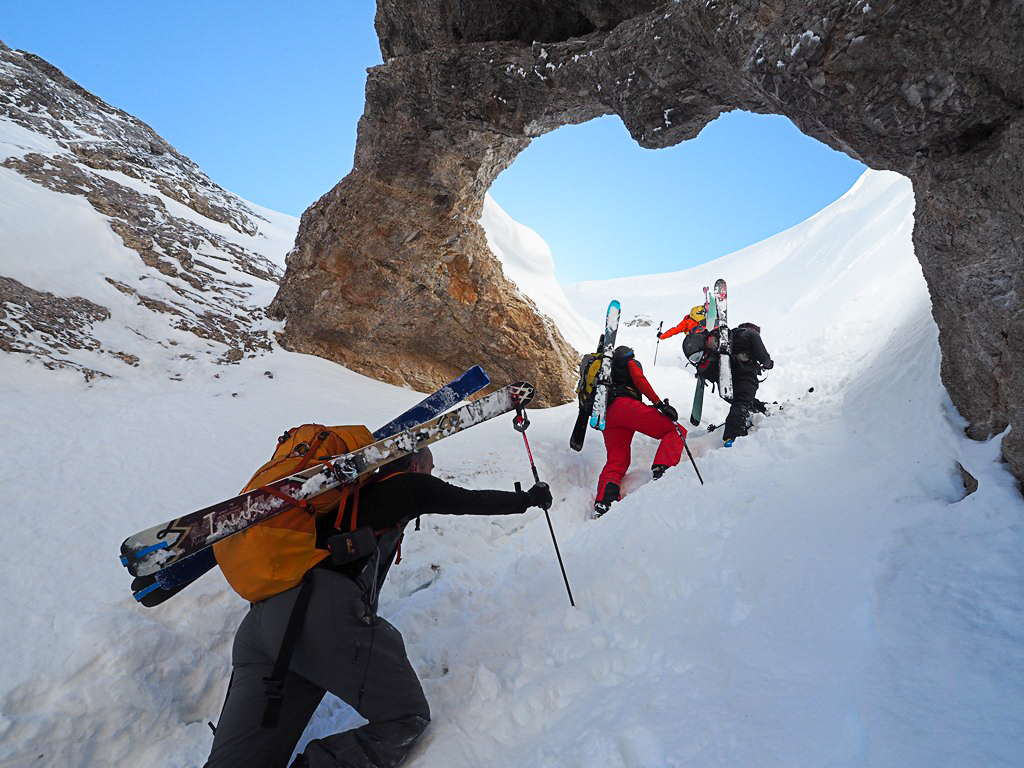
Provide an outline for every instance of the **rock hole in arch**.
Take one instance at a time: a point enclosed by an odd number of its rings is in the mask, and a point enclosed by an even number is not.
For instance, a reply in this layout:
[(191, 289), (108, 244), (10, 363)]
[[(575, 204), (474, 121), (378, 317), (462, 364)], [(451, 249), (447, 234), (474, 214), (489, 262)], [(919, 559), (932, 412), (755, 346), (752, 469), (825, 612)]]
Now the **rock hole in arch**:
[(557, 281), (565, 286), (579, 282), (683, 270), (739, 250), (802, 222), (844, 195), (867, 168), (861, 163), (800, 132), (786, 117), (734, 110), (709, 123), (697, 137), (663, 149), (643, 149), (631, 138), (617, 115), (606, 116), (578, 125), (565, 126), (535, 139), (495, 181), (488, 193), (512, 219), (536, 231), (552, 250)]

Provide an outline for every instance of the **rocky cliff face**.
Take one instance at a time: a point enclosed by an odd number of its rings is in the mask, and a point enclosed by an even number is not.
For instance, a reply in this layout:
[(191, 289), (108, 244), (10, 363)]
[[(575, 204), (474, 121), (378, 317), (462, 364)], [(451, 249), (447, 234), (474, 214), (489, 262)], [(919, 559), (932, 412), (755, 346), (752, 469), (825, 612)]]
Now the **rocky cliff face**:
[(370, 71), (353, 172), (306, 213), (273, 311), (288, 319), (286, 343), (395, 380), (436, 380), (471, 362), (483, 361), (496, 376), (542, 378), (552, 399), (566, 398), (571, 354), (558, 336), (509, 292), (476, 224), (485, 190), (532, 138), (566, 124), (616, 113), (642, 147), (666, 147), (693, 137), (720, 113), (736, 108), (785, 115), (803, 132), (878, 169), (895, 170), (913, 179), (917, 201), (914, 241), (932, 296), (943, 354), (942, 377), (973, 438), (983, 438), (1013, 425), (1003, 450), (1017, 476), (1024, 479), (1024, 321), (1021, 278), (1024, 225), (1022, 147), (1024, 136), (1024, 5), (988, 0), (742, 0), (659, 3), (641, 0), (540, 0), (512, 4), (496, 0), (379, 0), (376, 25), (386, 63)]
[[(145, 359), (162, 360), (171, 376), (178, 376), (191, 360), (201, 356), (226, 364), (271, 348), (270, 326), (254, 293), (276, 284), (282, 270), (266, 256), (261, 231), (268, 223), (237, 197), (220, 188), (141, 121), (109, 105), (76, 84), (39, 57), (0, 46), (0, 167), (60, 196), (43, 199), (55, 204), (69, 196), (85, 200), (91, 213), (75, 217), (107, 223), (120, 247), (102, 250), (111, 262), (92, 265), (102, 285), (89, 296), (60, 297), (12, 273), (32, 273), (24, 265), (45, 260), (50, 254), (35, 252), (31, 244), (15, 254), (11, 241), (3, 243), (0, 279), (0, 350), (25, 354), (49, 367), (80, 370), (87, 378), (111, 376)], [(38, 228), (70, 227), (43, 203), (32, 215)], [(81, 254), (66, 254), (67, 259), (85, 259), (93, 244), (80, 242)], [(130, 256), (130, 265), (121, 260), (121, 252)]]

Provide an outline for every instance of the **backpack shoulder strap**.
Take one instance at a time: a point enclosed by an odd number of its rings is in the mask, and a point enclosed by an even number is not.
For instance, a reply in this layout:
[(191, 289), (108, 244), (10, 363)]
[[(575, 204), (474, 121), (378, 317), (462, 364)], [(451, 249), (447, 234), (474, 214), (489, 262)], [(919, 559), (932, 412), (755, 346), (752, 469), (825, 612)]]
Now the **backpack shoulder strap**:
[(308, 572), (302, 582), (290, 615), (272, 672), (269, 677), (264, 678), (264, 686), (266, 701), (262, 722), (263, 728), (272, 728), (278, 726), (283, 700), (283, 686), (305, 617), (311, 594), (312, 582)]
[(335, 529), (340, 532), (350, 532), (355, 530), (358, 526), (358, 508), (361, 485), (356, 483), (345, 496), (339, 504), (336, 518), (334, 522)]

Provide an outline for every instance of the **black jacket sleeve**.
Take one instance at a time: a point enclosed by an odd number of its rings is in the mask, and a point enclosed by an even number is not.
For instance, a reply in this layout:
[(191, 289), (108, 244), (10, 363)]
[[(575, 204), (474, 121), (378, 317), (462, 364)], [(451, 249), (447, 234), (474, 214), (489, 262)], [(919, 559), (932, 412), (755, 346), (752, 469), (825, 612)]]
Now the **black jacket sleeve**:
[(525, 492), (490, 490), (471, 490), (458, 487), (431, 475), (420, 473), (402, 473), (368, 484), (361, 489), (359, 501), (359, 524), (380, 528), (398, 524), (424, 514), (489, 515), (506, 515), (523, 513), (528, 508), (529, 498)]
[(750, 352), (752, 357), (763, 366), (771, 364), (771, 358), (764, 345), (759, 333), (751, 331), (749, 334), (750, 342)]

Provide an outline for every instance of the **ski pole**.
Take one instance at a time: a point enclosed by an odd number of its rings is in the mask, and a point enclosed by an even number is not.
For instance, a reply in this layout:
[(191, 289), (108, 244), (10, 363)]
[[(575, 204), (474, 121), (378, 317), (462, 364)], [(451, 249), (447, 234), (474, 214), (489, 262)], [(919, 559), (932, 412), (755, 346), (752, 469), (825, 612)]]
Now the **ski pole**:
[(691, 462), (701, 484), (702, 486), (704, 482), (695, 462), (695, 460), (688, 446), (685, 435), (684, 436), (678, 423), (674, 423), (677, 432), (682, 439), (684, 448)]
[(663, 321), (660, 320), (658, 330), (658, 340), (656, 344), (656, 349), (653, 362), (652, 367), (656, 365), (657, 354), (658, 352), (658, 348), (660, 345), (661, 336), (660, 336), (662, 329), (663, 325)]
[(684, 437), (684, 447), (688, 455), (697, 475), (699, 480), (703, 486), (704, 482), (697, 467), (693, 456)]
[[(525, 431), (529, 425), (529, 421), (525, 415), (524, 411), (517, 398), (514, 399), (516, 414), (513, 420), (514, 429), (522, 434), (534, 478), (536, 483), (541, 482)], [(548, 509), (544, 509), (544, 511), (556, 554), (567, 591), (571, 606), (576, 607), (555, 535)], [(521, 489), (520, 484), (516, 483), (517, 490)]]

